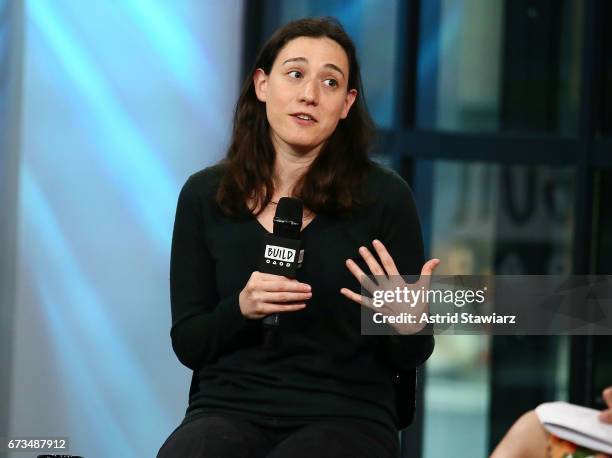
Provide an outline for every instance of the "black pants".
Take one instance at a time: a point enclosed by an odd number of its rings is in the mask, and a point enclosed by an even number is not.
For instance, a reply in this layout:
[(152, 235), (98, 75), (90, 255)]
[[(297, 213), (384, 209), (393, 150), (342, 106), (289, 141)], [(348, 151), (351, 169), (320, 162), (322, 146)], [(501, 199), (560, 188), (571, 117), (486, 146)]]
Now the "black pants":
[(338, 458), (397, 458), (399, 454), (399, 445), (397, 435), (375, 426), (366, 421), (356, 420), (343, 420), (315, 421), (295, 426), (285, 425), (279, 422), (278, 427), (263, 427), (243, 418), (224, 414), (206, 414), (180, 425), (168, 438), (159, 450), (157, 458)]

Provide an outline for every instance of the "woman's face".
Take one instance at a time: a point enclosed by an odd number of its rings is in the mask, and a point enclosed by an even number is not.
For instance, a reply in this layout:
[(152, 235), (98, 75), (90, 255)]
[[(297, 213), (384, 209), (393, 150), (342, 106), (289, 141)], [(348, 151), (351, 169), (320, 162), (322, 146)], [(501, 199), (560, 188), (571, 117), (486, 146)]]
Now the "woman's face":
[(300, 154), (312, 152), (318, 153), (326, 139), (331, 136), (340, 119), (346, 118), (358, 92), (354, 89), (348, 90), (349, 67), (348, 58), (342, 47), (336, 42), (328, 38), (299, 37), (290, 41), (281, 49), (268, 76), (262, 69), (258, 69), (253, 77), (257, 98), (266, 104), (267, 118), (271, 128), (271, 139), (276, 150), (287, 149)]

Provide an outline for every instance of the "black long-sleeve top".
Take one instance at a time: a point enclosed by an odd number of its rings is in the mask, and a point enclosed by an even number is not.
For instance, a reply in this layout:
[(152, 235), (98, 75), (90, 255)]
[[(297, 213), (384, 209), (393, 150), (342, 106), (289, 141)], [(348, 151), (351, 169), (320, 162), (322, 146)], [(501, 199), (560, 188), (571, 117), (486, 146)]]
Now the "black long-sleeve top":
[(412, 369), (426, 361), (433, 349), (433, 336), (363, 336), (360, 332), (360, 305), (344, 297), (339, 291), (342, 286), (360, 293), (360, 285), (345, 266), (345, 260), (352, 257), (366, 274), (370, 272), (357, 250), (362, 245), (370, 247), (374, 238), (381, 240), (390, 252), (401, 274), (419, 274), (424, 260), (419, 222), (410, 188), (395, 172), (373, 163), (367, 178), (367, 196), (373, 197), (373, 204), (348, 219), (319, 214), (302, 232), (302, 247), (306, 252), (297, 279), (312, 286), (312, 297), (301, 311), (282, 313), (279, 344), (272, 350), (262, 348), (261, 320), (246, 319), (240, 312), (238, 296), (259, 263), (262, 239), (266, 231), (254, 216), (231, 218), (223, 215), (213, 200), (223, 169), (221, 163), (191, 175), (179, 194), (172, 243), (170, 277), (172, 316), (171, 338), (174, 351), (181, 362), (194, 371), (186, 418), (202, 413), (233, 413), (251, 418), (318, 419), (343, 418), (369, 420), (394, 431), (398, 424), (394, 388), (395, 373)]

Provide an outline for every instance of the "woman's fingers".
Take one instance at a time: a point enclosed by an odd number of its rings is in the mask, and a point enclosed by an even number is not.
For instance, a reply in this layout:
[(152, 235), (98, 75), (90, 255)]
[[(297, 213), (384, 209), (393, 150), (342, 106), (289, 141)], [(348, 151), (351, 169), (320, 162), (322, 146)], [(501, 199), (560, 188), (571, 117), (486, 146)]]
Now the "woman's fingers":
[(373, 306), (371, 298), (356, 293), (346, 288), (341, 288), (340, 293), (349, 299), (359, 304), (372, 309), (377, 309)]
[(440, 260), (436, 258), (429, 260), (423, 265), (420, 278), (416, 284), (420, 285), (425, 288), (428, 289), (431, 283), (431, 278), (435, 270), (439, 264)]
[(300, 301), (309, 300), (312, 296), (312, 292), (291, 292), (284, 290), (281, 292), (269, 292), (267, 291), (259, 292), (256, 297), (257, 300), (262, 303), (280, 303)]
[(278, 282), (263, 282), (261, 285), (261, 290), (268, 292), (310, 292), (311, 290), (310, 285), (303, 283), (297, 282), (276, 281)]
[(306, 305), (304, 301), (309, 299), (312, 295), (310, 285), (286, 277), (254, 271), (243, 289), (238, 296), (238, 304), (242, 315), (249, 319), (259, 319), (269, 314), (295, 311), (303, 309)]
[(264, 303), (260, 303), (257, 308), (257, 312), (263, 315), (268, 315), (276, 313), (280, 313), (293, 311), (300, 310), (306, 307), (306, 304), (302, 302), (303, 303), (291, 304), (282, 304)]
[(423, 266), (421, 271), (421, 275), (431, 276), (440, 263), (440, 259), (434, 258), (426, 262)]
[(431, 278), (435, 270), (439, 264), (440, 260), (436, 258), (431, 259), (424, 264), (421, 271), (420, 277), (416, 284), (422, 288), (429, 289), (431, 282)]
[(291, 279), (286, 277), (273, 274), (254, 272), (254, 276), (261, 290), (266, 291), (293, 291), (297, 292), (302, 291), (311, 291), (310, 284), (302, 283), (295, 279)]
[(374, 283), (370, 277), (366, 275), (356, 263), (351, 259), (346, 259), (346, 265), (349, 270), (355, 277), (364, 289), (371, 293), (379, 287)]
[(391, 257), (383, 243), (376, 239), (373, 241), (373, 245), (380, 259), (385, 271), (387, 275), (400, 275), (392, 257)]
[(257, 279), (261, 281), (268, 282), (272, 282), (285, 281), (293, 283), (299, 283), (298, 280), (289, 278), (284, 276), (256, 271), (255, 274)]
[(362, 245), (359, 249), (359, 252), (371, 271), (372, 275), (385, 275), (385, 272), (375, 258), (368, 249), (368, 248)]

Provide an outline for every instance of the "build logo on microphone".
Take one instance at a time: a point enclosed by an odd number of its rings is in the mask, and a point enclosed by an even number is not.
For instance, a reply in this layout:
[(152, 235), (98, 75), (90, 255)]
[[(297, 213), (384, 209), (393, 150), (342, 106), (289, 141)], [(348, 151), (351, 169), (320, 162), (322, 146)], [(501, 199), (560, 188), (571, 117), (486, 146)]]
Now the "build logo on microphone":
[(270, 234), (266, 234), (261, 246), (261, 256), (259, 260), (259, 270), (264, 273), (286, 276), (289, 278), (295, 278), (297, 271), (301, 266), (305, 250), (300, 248), (300, 240), (283, 238)]
[(268, 264), (278, 265), (283, 266), (290, 267), (293, 262), (295, 262), (296, 250), (290, 248), (267, 244), (265, 250), (265, 262)]

